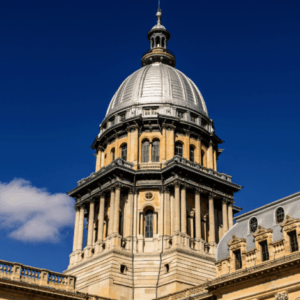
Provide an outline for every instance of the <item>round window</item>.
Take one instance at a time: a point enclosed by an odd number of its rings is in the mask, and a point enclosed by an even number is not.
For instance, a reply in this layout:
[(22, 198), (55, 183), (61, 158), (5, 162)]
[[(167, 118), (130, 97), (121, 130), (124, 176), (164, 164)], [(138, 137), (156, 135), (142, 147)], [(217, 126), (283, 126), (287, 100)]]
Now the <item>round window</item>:
[(146, 192), (145, 197), (147, 201), (151, 201), (153, 198), (153, 193), (149, 192)]
[(250, 222), (250, 232), (254, 233), (257, 229), (258, 225), (257, 218), (255, 218), (255, 217), (251, 219)]
[(285, 216), (284, 209), (281, 207), (279, 207), (276, 211), (276, 219), (277, 223), (279, 223), (283, 222)]

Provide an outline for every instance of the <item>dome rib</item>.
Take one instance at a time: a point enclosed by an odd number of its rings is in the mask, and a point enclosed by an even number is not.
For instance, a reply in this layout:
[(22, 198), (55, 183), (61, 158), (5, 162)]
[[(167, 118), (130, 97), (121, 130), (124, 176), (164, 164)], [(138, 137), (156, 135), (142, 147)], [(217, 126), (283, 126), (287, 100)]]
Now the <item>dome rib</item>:
[(158, 62), (143, 67), (126, 78), (113, 97), (106, 113), (106, 117), (116, 112), (135, 105), (160, 104), (158, 105), (171, 104), (183, 107), (204, 114), (208, 116), (206, 105), (200, 92), (192, 80), (180, 71), (170, 66)]

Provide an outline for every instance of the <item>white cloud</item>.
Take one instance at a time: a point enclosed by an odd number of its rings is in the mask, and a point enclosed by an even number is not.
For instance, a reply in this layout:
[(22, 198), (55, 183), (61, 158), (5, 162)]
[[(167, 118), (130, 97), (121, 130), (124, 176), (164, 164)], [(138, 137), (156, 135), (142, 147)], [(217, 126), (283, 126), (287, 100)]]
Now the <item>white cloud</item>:
[(7, 229), (11, 238), (23, 241), (48, 242), (55, 242), (59, 241), (61, 230), (66, 227), (73, 226), (74, 220), (74, 202), (68, 195), (61, 193), (51, 194), (44, 188), (38, 188), (33, 186), (30, 181), (17, 178), (8, 183), (4, 183), (0, 182), (0, 227)]

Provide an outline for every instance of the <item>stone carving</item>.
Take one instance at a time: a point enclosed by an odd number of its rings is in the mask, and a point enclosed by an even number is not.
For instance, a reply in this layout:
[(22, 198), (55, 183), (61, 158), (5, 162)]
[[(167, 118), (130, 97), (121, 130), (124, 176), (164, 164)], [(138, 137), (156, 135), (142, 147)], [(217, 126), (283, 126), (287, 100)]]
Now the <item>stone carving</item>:
[(285, 292), (283, 293), (278, 294), (275, 296), (275, 300), (288, 300), (289, 299), (287, 293)]

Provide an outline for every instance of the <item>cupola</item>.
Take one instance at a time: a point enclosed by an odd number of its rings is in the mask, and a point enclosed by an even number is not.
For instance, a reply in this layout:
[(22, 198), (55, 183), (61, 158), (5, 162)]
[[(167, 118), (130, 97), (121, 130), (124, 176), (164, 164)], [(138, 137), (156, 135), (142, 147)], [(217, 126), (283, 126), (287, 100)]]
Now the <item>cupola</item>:
[(156, 14), (157, 20), (157, 24), (148, 32), (147, 36), (150, 42), (150, 49), (144, 53), (141, 62), (142, 66), (148, 65), (156, 62), (160, 62), (174, 67), (176, 63), (175, 56), (171, 51), (167, 49), (167, 43), (171, 36), (168, 30), (161, 24), (162, 14), (161, 8), (160, 10), (159, 8)]

